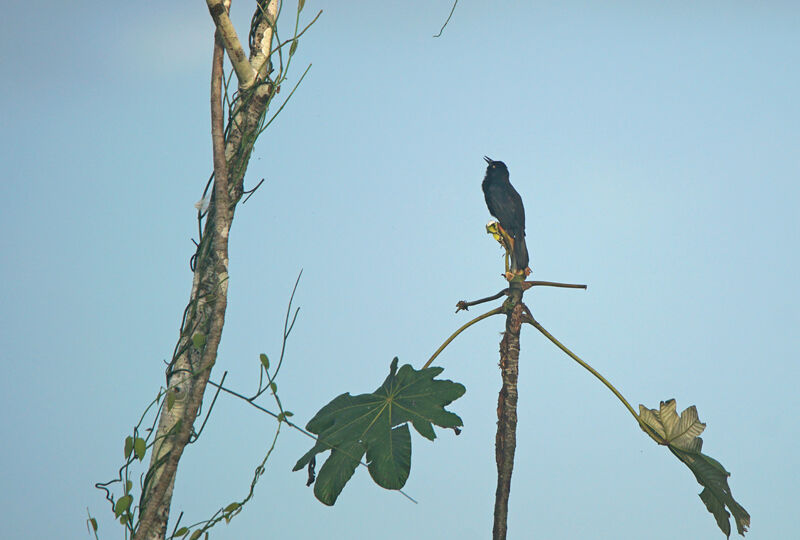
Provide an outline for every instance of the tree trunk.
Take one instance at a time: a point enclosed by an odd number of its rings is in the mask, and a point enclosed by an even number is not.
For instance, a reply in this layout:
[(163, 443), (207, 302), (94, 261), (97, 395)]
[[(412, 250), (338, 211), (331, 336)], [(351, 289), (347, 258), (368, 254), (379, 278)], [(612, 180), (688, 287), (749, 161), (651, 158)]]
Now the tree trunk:
[[(253, 39), (250, 62), (254, 75), (247, 85), (240, 79), (240, 94), (226, 132), (224, 126), (221, 93), (223, 70), (223, 49), (232, 55), (219, 30), (215, 37), (211, 84), (212, 136), (214, 152), (214, 187), (203, 231), (194, 260), (194, 274), (189, 303), (184, 313), (178, 343), (167, 373), (167, 392), (162, 404), (149, 470), (145, 476), (140, 503), (140, 518), (133, 536), (134, 540), (156, 540), (165, 538), (178, 463), (194, 432), (193, 428), (216, 357), (224, 323), (227, 304), (228, 274), (228, 237), (236, 206), (243, 194), (243, 179), (261, 123), (274, 90), (273, 85), (263, 80), (268, 72), (274, 25), (277, 18), (277, 0), (261, 0), (258, 8), (261, 18), (254, 18)], [(216, 23), (219, 17), (229, 23), (226, 8), (223, 14), (213, 11), (223, 5), (222, 1), (209, 0), (209, 8)]]
[(502, 386), (499, 394), (497, 411), (498, 423), (496, 438), (496, 459), (498, 473), (494, 517), (493, 540), (505, 540), (507, 533), (508, 504), (516, 444), (517, 408), (518, 394), (517, 387), (520, 344), (520, 330), (524, 308), (521, 283), (510, 283), (508, 305), (513, 307), (507, 316), (506, 329), (500, 344), (500, 364), (502, 380)]

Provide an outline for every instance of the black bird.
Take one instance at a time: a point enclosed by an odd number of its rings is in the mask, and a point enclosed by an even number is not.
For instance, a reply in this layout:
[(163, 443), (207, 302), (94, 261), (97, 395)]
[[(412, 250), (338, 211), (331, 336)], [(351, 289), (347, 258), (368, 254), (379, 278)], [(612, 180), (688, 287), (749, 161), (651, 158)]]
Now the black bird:
[(485, 156), (484, 158), (488, 165), (482, 186), (487, 206), (491, 214), (498, 219), (500, 225), (512, 239), (510, 271), (514, 273), (528, 272), (529, 258), (525, 240), (525, 212), (521, 197), (511, 184), (509, 180), (509, 172), (507, 166), (501, 161), (495, 161)]

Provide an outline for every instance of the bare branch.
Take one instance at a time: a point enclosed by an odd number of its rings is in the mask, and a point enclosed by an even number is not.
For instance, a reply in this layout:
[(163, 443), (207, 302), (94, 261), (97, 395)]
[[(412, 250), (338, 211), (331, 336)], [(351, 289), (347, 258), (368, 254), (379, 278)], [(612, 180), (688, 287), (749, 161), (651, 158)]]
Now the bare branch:
[(455, 0), (450, 12), (446, 20), (440, 30), (439, 33), (433, 36), (435, 38), (441, 37), (443, 31), (448, 24), (455, 10), (459, 0)]
[(466, 301), (462, 300), (457, 303), (456, 308), (456, 313), (462, 310), (467, 311), (469, 307), (477, 305), (491, 301), (501, 298), (503, 296), (508, 294), (509, 290), (510, 289), (506, 288), (494, 295), (473, 301)]
[(236, 73), (240, 88), (245, 89), (250, 88), (254, 83), (256, 79), (256, 71), (250, 63), (244, 51), (235, 29), (230, 19), (226, 8), (222, 0), (207, 0), (209, 11), (221, 37), (226, 51)]
[(564, 288), (587, 289), (587, 285), (583, 284), (571, 284), (558, 282), (542, 281), (527, 281), (523, 283), (523, 288), (526, 290), (531, 287), (536, 286), (544, 286)]
[(275, 25), (278, 15), (279, 2), (276, 0), (261, 0), (257, 2), (257, 16), (254, 16), (255, 27), (251, 29), (252, 41), (250, 53), (250, 64), (256, 73), (259, 80), (264, 80), (269, 73), (270, 67), (269, 58), (272, 52), (272, 42), (275, 31)]

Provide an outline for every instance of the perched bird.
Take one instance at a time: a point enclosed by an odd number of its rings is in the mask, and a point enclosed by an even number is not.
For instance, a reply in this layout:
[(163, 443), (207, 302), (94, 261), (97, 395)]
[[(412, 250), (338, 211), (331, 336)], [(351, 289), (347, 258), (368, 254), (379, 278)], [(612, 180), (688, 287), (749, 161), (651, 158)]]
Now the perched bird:
[(509, 172), (507, 166), (501, 161), (495, 161), (487, 157), (483, 157), (488, 165), (482, 186), (487, 206), (491, 214), (498, 219), (500, 226), (511, 239), (511, 260), (510, 271), (515, 274), (524, 272), (527, 277), (528, 272), (529, 258), (525, 240), (525, 212), (521, 197), (511, 184), (509, 180)]

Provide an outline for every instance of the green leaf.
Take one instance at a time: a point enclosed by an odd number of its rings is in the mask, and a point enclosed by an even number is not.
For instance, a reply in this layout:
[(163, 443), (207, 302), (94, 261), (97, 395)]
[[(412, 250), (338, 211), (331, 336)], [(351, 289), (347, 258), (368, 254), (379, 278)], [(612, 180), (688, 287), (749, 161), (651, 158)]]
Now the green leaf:
[(143, 461), (146, 451), (146, 441), (142, 438), (136, 437), (134, 441), (134, 453), (135, 457), (141, 461)]
[(288, 418), (294, 416), (294, 414), (290, 411), (284, 411), (284, 416)]
[(731, 530), (730, 521), (730, 512), (734, 517), (738, 533), (743, 536), (750, 526), (750, 514), (734, 500), (727, 479), (730, 475), (719, 462), (701, 452), (703, 441), (699, 436), (707, 426), (699, 420), (695, 405), (685, 409), (678, 418), (676, 411), (676, 403), (673, 398), (665, 402), (661, 401), (659, 410), (652, 410), (640, 405), (640, 418), (661, 437), (671, 452), (691, 470), (697, 480), (704, 488), (699, 496), (708, 510), (714, 517), (719, 527), (726, 536), (730, 537)]
[(176, 392), (174, 391), (168, 391), (167, 396), (167, 410), (170, 411), (174, 405), (176, 400)]
[(298, 13), (302, 11), (304, 7), (305, 4), (305, 0), (299, 0), (298, 3)]
[(344, 443), (332, 451), (330, 455), (318, 473), (314, 488), (314, 494), (320, 502), (329, 506), (333, 505), (344, 487), (352, 476), (366, 450), (364, 444), (358, 441)]
[(129, 436), (125, 438), (124, 451), (124, 456), (126, 460), (129, 458), (133, 449), (133, 437)]
[(133, 498), (131, 495), (126, 495), (117, 500), (114, 506), (113, 510), (116, 518), (124, 513), (128, 510), (132, 502)]
[(129, 520), (129, 516), (127, 514), (123, 514), (125, 515), (120, 516), (119, 521), (122, 525), (126, 525), (127, 524)]
[(267, 355), (262, 353), (261, 355), (260, 353), (260, 359), (262, 366), (263, 364), (264, 369), (268, 371), (270, 365), (269, 360)]
[(91, 526), (94, 532), (98, 531), (98, 527), (96, 519), (92, 517), (92, 518), (89, 519)]
[(271, 382), (270, 384), (270, 388), (273, 394), (277, 392), (277, 385), (275, 382)]
[(175, 531), (174, 536), (184, 536), (189, 532), (189, 528), (187, 527), (182, 527)]
[(465, 386), (448, 380), (434, 380), (444, 369), (436, 367), (417, 370), (406, 364), (397, 370), (398, 358), (391, 362), (389, 375), (375, 392), (361, 395), (341, 394), (323, 407), (307, 424), (306, 429), (319, 437), (316, 444), (298, 460), (293, 470), (301, 470), (319, 453), (332, 450), (330, 455), (318, 473), (314, 493), (322, 503), (332, 505), (351, 476), (362, 456), (366, 452), (369, 471), (374, 481), (385, 489), (399, 489), (404, 486), (410, 472), (411, 448), (409, 421), (422, 436), (431, 440), (435, 439), (434, 425), (447, 428), (462, 426), (462, 420), (456, 415), (443, 408), (464, 394)]
[(129, 493), (133, 486), (133, 485), (132, 481), (128, 480), (126, 480), (126, 482), (125, 493), (128, 494)]
[(233, 502), (226, 506), (224, 510), (223, 511), (227, 513), (238, 509), (241, 505), (237, 502)]
[(190, 540), (196, 540), (201, 536), (202, 532), (202, 530), (197, 530), (193, 532), (190, 538)]
[(290, 47), (289, 56), (293, 56), (295, 53), (298, 46), (299, 41), (298, 39), (294, 39)]
[(192, 342), (194, 346), (197, 350), (202, 350), (206, 342), (206, 336), (201, 333), (197, 333), (192, 336)]
[(395, 486), (404, 486), (410, 472), (411, 450), (411, 440), (408, 424), (404, 424), (396, 428), (382, 433), (386, 436), (377, 439), (370, 445), (367, 451), (367, 459), (369, 472), (375, 482), (384, 488), (391, 489)]

